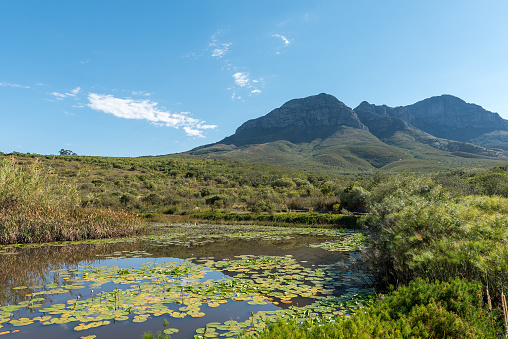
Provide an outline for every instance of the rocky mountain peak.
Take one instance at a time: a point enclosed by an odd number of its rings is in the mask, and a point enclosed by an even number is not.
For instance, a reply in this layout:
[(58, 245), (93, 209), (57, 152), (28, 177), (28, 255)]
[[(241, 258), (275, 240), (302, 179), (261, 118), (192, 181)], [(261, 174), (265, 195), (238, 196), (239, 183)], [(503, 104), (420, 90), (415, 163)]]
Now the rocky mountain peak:
[(287, 140), (293, 142), (297, 142), (309, 140), (313, 140), (317, 138), (324, 138), (335, 132), (342, 126), (357, 128), (362, 129), (367, 129), (360, 121), (355, 112), (335, 97), (328, 94), (323, 93), (316, 95), (304, 98), (291, 100), (262, 117), (250, 120), (241, 125), (233, 136), (224, 139), (224, 141), (238, 144), (247, 143), (256, 143), (277, 140)]
[(461, 99), (451, 95), (441, 95), (422, 100), (406, 107), (415, 118), (413, 125), (429, 133), (439, 137), (463, 141), (467, 141), (480, 135), (498, 130), (508, 130), (508, 122), (495, 113), (486, 110), (479, 105), (468, 103)]
[(342, 125), (357, 128), (365, 129), (365, 127), (359, 120), (354, 111), (332, 95), (322, 93), (320, 94), (299, 99), (294, 99), (287, 102), (279, 108), (273, 110), (265, 116), (247, 121), (238, 128), (236, 132), (237, 134), (253, 128), (276, 129), (291, 127), (304, 131), (311, 130), (323, 126), (328, 127), (333, 126), (338, 127)]

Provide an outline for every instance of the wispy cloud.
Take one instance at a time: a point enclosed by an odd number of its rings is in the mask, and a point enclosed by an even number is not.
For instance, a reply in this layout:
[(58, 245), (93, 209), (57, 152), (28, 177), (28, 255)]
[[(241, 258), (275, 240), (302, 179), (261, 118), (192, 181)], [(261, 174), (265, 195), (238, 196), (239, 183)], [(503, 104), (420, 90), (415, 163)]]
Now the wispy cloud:
[(149, 96), (152, 94), (144, 91), (131, 91), (132, 95), (136, 95)]
[(236, 65), (229, 59), (224, 56), (230, 52), (230, 49), (235, 45), (231, 42), (226, 42), (220, 38), (224, 32), (219, 30), (211, 36), (211, 40), (208, 46), (208, 50), (211, 54), (211, 56), (219, 60), (223, 65), (223, 70), (230, 72), (234, 84), (226, 90), (232, 91), (232, 100), (241, 100), (243, 97), (239, 94), (250, 95), (258, 94), (262, 91), (258, 87), (262, 86), (263, 82), (261, 78), (257, 79), (253, 79), (248, 71), (243, 68)]
[(227, 54), (229, 50), (229, 47), (233, 44), (230, 42), (220, 42), (218, 38), (218, 35), (222, 32), (220, 31), (219, 31), (214, 34), (213, 34), (211, 38), (211, 42), (209, 44), (212, 53), (211, 55), (212, 57), (221, 58)]
[(63, 93), (55, 92), (49, 93), (52, 95), (58, 100), (62, 100), (68, 97), (76, 97), (76, 96), (81, 90), (82, 89), (78, 86), (67, 93)]
[(235, 84), (241, 87), (245, 87), (249, 85), (250, 81), (249, 77), (249, 73), (243, 72), (245, 73), (240, 72), (236, 72), (238, 73), (233, 74), (233, 76)]
[(6, 87), (21, 88), (28, 89), (31, 87), (29, 86), (23, 85), (11, 83), (5, 82), (0, 82), (0, 86), (2, 87)]
[(228, 51), (231, 44), (232, 43), (223, 43), (218, 46), (214, 46), (212, 53), (212, 56), (215, 57), (222, 58)]
[(262, 92), (258, 87), (261, 83), (262, 86), (263, 79), (251, 79), (249, 72), (237, 72), (232, 75), (235, 85), (239, 87), (233, 90), (232, 100), (237, 100), (241, 99), (241, 96), (237, 95), (237, 90), (244, 89), (250, 89), (250, 95), (256, 95)]
[(273, 34), (272, 37), (277, 37), (282, 39), (284, 43), (285, 46), (287, 46), (291, 43), (290, 42), (285, 36), (278, 34)]
[(136, 100), (129, 98), (117, 98), (110, 95), (106, 95), (91, 93), (88, 96), (89, 103), (88, 106), (92, 109), (113, 115), (120, 118), (131, 119), (146, 120), (156, 125), (177, 128), (183, 128), (187, 135), (197, 137), (203, 137), (203, 131), (209, 129), (213, 129), (217, 127), (216, 125), (205, 125), (203, 120), (196, 119), (188, 116), (189, 112), (173, 113), (161, 109), (157, 107), (158, 103), (148, 100)]

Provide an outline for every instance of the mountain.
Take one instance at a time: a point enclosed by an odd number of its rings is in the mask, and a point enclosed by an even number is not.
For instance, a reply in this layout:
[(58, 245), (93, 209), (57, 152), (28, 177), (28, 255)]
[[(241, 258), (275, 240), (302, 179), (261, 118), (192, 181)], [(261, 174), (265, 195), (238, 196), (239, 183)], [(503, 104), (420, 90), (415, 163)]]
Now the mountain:
[[(461, 99), (450, 95), (441, 95), (422, 100), (414, 104), (406, 106), (392, 108), (385, 105), (378, 106), (369, 104), (368, 102), (362, 102), (354, 111), (365, 110), (373, 112), (383, 116), (399, 118), (408, 124), (414, 127), (430, 134), (436, 137), (465, 142), (471, 142), (481, 146), (489, 147), (489, 136), (483, 137), (484, 135), (499, 131), (508, 131), (508, 121), (500, 117), (499, 114), (488, 111), (475, 104), (467, 103)], [(508, 149), (508, 144), (496, 143), (497, 147), (501, 146), (502, 149)]]
[[(504, 126), (505, 121), (496, 114), (484, 110), (479, 106), (465, 103), (460, 99), (449, 96), (434, 97), (406, 107), (379, 106), (363, 102), (353, 110), (330, 94), (322, 94), (291, 100), (263, 116), (243, 123), (234, 134), (216, 143), (199, 147), (187, 152), (167, 156), (211, 158), (226, 158), (254, 162), (263, 162), (310, 170), (334, 173), (355, 173), (379, 169), (394, 170), (433, 170), (486, 163), (495, 163), (506, 159), (502, 150), (490, 149), (473, 144), (441, 137), (448, 127), (452, 136), (469, 131), (469, 138), (484, 136), (495, 126)], [(437, 136), (426, 131), (440, 131)], [(436, 127), (431, 124), (432, 116), (436, 121)], [(466, 112), (461, 111), (459, 107), (465, 107)], [(476, 123), (478, 130), (472, 128)]]
[(336, 132), (339, 127), (344, 126), (360, 129), (367, 129), (360, 121), (354, 111), (343, 103), (333, 96), (325, 94), (321, 94), (301, 99), (293, 99), (262, 117), (250, 120), (244, 123), (237, 129), (235, 134), (221, 141), (220, 143), (240, 146), (248, 144), (258, 144), (280, 140), (286, 140), (293, 143), (308, 142), (319, 138), (326, 139)]

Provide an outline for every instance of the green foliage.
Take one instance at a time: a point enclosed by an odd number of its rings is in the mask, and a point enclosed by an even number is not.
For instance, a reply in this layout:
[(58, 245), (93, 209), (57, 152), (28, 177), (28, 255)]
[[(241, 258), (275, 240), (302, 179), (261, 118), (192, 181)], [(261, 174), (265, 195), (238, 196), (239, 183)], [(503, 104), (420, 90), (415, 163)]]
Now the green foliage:
[(344, 207), (351, 211), (364, 211), (369, 203), (369, 197), (370, 193), (363, 188), (363, 187), (351, 184), (339, 193), (341, 203)]
[(408, 180), (390, 195), (371, 206), (370, 214), (364, 220), (376, 233), (375, 241), (376, 253), (374, 266), (380, 278), (386, 285), (390, 283), (407, 283), (417, 277), (428, 277), (434, 280), (445, 280), (461, 277), (480, 282), (490, 289), (490, 294), (493, 299), (500, 300), (501, 293), (508, 288), (508, 199), (500, 197), (476, 196), (461, 197), (452, 195), (440, 186), (431, 184), (425, 179)]
[(60, 155), (70, 155), (75, 156), (78, 155), (70, 150), (61, 149), (59, 152)]
[(143, 339), (170, 339), (170, 335), (165, 335), (161, 333), (163, 332), (158, 331), (155, 335), (150, 331), (148, 332), (144, 332), (142, 338)]
[(354, 215), (328, 214), (312, 213), (278, 213), (266, 214), (244, 213), (232, 213), (216, 211), (208, 211), (206, 212), (193, 213), (192, 216), (197, 218), (211, 220), (245, 221), (261, 221), (296, 224), (317, 225), (334, 225), (349, 228), (358, 228), (359, 226), (358, 221), (359, 217)]
[(229, 200), (228, 196), (220, 194), (216, 195), (214, 195), (210, 197), (209, 197), (205, 200), (206, 204), (215, 206), (220, 207), (225, 207)]
[(208, 187), (203, 187), (199, 192), (199, 196), (204, 197), (210, 196), (218, 193), (214, 188)]
[(292, 179), (285, 177), (274, 180), (272, 183), (272, 186), (275, 187), (289, 188), (296, 187), (296, 184)]
[[(501, 334), (502, 329), (498, 326), (493, 324), (491, 316), (483, 304), (481, 293), (481, 285), (458, 279), (443, 283), (437, 282), (431, 283), (418, 278), (406, 287), (402, 286), (392, 294), (361, 309), (352, 317), (340, 317), (323, 322), (307, 321), (300, 322), (296, 319), (288, 321), (282, 320), (261, 332), (258, 337), (274, 339), (292, 338), (399, 338), (495, 338)], [(250, 336), (245, 334), (239, 338)]]

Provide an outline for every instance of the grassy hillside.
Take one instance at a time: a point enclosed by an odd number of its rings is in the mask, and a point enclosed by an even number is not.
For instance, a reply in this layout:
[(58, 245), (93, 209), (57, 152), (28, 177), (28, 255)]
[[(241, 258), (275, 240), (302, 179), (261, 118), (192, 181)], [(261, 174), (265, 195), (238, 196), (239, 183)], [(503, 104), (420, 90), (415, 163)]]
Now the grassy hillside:
[(416, 172), (429, 172), (451, 168), (479, 166), (491, 166), (504, 163), (505, 158), (490, 157), (493, 153), (482, 149), (474, 145), (435, 138), (425, 133), (413, 130), (407, 130), (397, 131), (389, 137), (382, 140), (378, 139), (368, 131), (349, 127), (342, 127), (341, 129), (324, 140), (316, 139), (311, 142), (293, 143), (283, 140), (274, 141), (261, 144), (247, 145), (238, 147), (233, 145), (215, 144), (201, 147), (191, 151), (172, 155), (168, 157), (181, 157), (215, 159), (233, 159), (256, 163), (260, 162), (336, 175), (366, 173), (371, 173), (380, 169), (393, 172), (408, 170)]
[[(58, 177), (59, 182), (75, 185), (80, 206), (108, 208), (139, 213), (172, 214), (189, 214), (216, 209), (239, 213), (250, 212), (256, 213), (296, 210), (339, 212), (343, 210), (363, 211), (379, 183), (393, 176), (389, 171), (370, 173), (357, 171), (353, 174), (335, 176), (312, 171), (305, 171), (261, 163), (244, 163), (230, 160), (152, 157), (142, 158), (111, 158), (103, 157), (18, 155), (14, 159), (19, 166), (29, 167), (37, 161)], [(467, 194), (474, 192), (496, 192), (501, 195), (508, 194), (506, 180), (506, 168), (501, 166), (494, 170), (465, 170), (448, 171), (448, 164), (409, 158), (395, 162), (385, 167), (398, 165), (399, 172), (410, 167), (428, 171), (444, 170), (434, 178), (451, 190)], [(287, 150), (295, 146), (286, 142), (269, 146)], [(319, 149), (320, 144), (308, 144), (308, 151)]]

